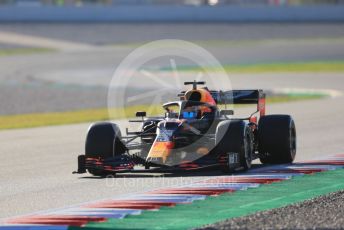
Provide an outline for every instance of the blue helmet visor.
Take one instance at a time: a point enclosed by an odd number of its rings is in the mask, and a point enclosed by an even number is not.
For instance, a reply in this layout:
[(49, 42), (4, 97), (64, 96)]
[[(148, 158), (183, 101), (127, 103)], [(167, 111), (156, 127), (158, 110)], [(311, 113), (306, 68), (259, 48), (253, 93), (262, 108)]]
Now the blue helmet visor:
[(188, 119), (195, 118), (196, 117), (196, 113), (194, 112), (183, 112), (183, 118)]

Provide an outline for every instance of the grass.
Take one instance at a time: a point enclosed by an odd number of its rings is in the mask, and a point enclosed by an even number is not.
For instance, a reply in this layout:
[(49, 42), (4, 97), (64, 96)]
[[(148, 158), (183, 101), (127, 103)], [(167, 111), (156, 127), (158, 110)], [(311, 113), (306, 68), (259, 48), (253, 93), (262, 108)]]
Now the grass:
[[(140, 105), (136, 106), (132, 106), (122, 109), (111, 109), (109, 113), (108, 108), (103, 108), (79, 110), (74, 111), (60, 112), (38, 113), (27, 114), (11, 115), (6, 115), (0, 116), (0, 130), (9, 129), (26, 128), (46, 126), (56, 125), (71, 124), (89, 122), (111, 120), (130, 118), (134, 117), (136, 111), (146, 111), (148, 116), (152, 116), (159, 115), (163, 114), (163, 108), (159, 105)], [(290, 95), (286, 96), (271, 97), (267, 99), (267, 103), (278, 103), (296, 101), (303, 100), (318, 99), (323, 97), (326, 95)]]
[(325, 61), (303, 62), (277, 63), (265, 64), (240, 65), (225, 65), (224, 67), (227, 72), (248, 73), (254, 73), (277, 72), (333, 72), (344, 72), (344, 59), (339, 61)]
[(221, 46), (225, 47), (236, 46), (240, 46), (255, 45), (264, 44), (279, 43), (281, 44), (286, 43), (290, 44), (292, 42), (293, 44), (308, 43), (306, 44), (313, 43), (343, 43), (344, 41), (344, 37), (315, 37), (317, 38), (310, 37), (307, 37), (303, 38), (298, 38), (284, 39), (280, 38), (266, 39), (268, 38), (262, 39), (253, 39), (255, 40), (250, 39), (230, 40), (196, 40), (190, 41), (199, 45), (204, 46)]
[(43, 53), (51, 52), (55, 51), (53, 49), (43, 48), (8, 48), (4, 49), (0, 49), (0, 56), (4, 56), (19, 55), (26, 55), (30, 54)]
[[(246, 64), (230, 65), (223, 65), (224, 70), (229, 73), (265, 73), (270, 72), (274, 73), (279, 72), (298, 72), (296, 73), (305, 72), (344, 72), (344, 60), (336, 60), (332, 61), (320, 61), (298, 62), (269, 63)], [(213, 67), (204, 67), (206, 68), (191, 66), (182, 66), (178, 67), (178, 71), (194, 71), (192, 72), (199, 71), (217, 71), (221, 68)], [(162, 71), (170, 71), (170, 68), (163, 68)]]
[[(151, 115), (161, 114), (162, 110), (161, 106), (155, 105), (140, 105), (136, 106), (133, 106), (122, 109), (111, 109), (109, 112), (107, 108), (100, 108), (79, 110), (62, 112), (35, 113), (12, 115), (8, 115), (0, 116), (0, 129), (7, 129), (26, 128), (35, 127), (56, 125), (71, 124), (87, 122), (98, 121), (121, 119), (129, 117), (134, 117), (136, 111), (144, 111), (149, 106), (151, 110)], [(110, 118), (109, 113), (111, 116)]]

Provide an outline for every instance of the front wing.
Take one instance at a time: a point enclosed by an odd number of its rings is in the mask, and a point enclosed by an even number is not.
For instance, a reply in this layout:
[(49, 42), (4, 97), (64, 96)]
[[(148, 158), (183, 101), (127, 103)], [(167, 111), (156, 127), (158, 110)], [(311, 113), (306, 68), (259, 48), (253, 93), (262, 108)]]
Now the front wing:
[[(86, 173), (87, 170), (100, 170), (110, 174), (113, 173), (141, 172), (167, 172), (190, 171), (198, 170), (215, 169), (219, 169), (223, 167), (228, 167), (228, 155), (217, 156), (213, 156), (209, 155), (202, 157), (194, 161), (186, 161), (174, 166), (160, 165), (149, 169), (145, 169), (142, 167), (145, 163), (145, 160), (141, 158), (136, 156), (124, 155), (108, 158), (107, 159), (86, 157), (83, 155), (78, 156), (78, 169), (75, 173)], [(230, 166), (234, 169), (238, 167), (238, 163), (232, 161)]]

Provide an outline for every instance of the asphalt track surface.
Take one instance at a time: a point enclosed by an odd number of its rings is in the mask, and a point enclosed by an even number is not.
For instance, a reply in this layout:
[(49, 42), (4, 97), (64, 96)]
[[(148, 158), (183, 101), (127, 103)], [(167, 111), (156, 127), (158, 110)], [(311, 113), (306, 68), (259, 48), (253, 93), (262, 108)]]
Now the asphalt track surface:
[[(125, 178), (107, 179), (94, 178), (87, 175), (72, 175), (71, 172), (76, 169), (76, 158), (78, 154), (83, 153), (84, 141), (88, 124), (80, 124), (64, 126), (48, 127), (20, 130), (0, 131), (2, 157), (7, 160), (1, 161), (1, 187), (1, 195), (0, 199), (1, 209), (1, 217), (7, 217), (36, 211), (63, 207), (84, 202), (150, 190), (154, 188), (195, 181), (206, 178), (209, 173), (160, 177), (154, 177), (147, 175), (129, 175)], [(341, 117), (343, 111), (342, 98), (299, 102), (269, 106), (268, 111), (272, 113), (291, 113), (295, 118), (299, 136), (299, 143), (298, 160), (314, 158), (344, 151), (342, 143), (343, 138)], [(218, 175), (220, 172), (210, 172), (210, 175)], [(126, 125), (119, 121), (122, 128)]]
[[(117, 196), (195, 181), (220, 174), (218, 172), (184, 175), (167, 175), (163, 178), (158, 175), (128, 175), (114, 179), (93, 178), (88, 175), (72, 175), (71, 172), (76, 169), (76, 156), (83, 153), (85, 135), (89, 124), (70, 125), (5, 131), (0, 131), (0, 149), (2, 160), (0, 164), (0, 218), (9, 217), (39, 211), (64, 207), (85, 202)], [(114, 47), (113, 49), (101, 48), (89, 55), (84, 52), (58, 53), (23, 56), (1, 57), (1, 94), (2, 114), (20, 113), (34, 111), (68, 110), (81, 103), (84, 108), (106, 106), (106, 91), (99, 90), (110, 80), (109, 76), (119, 62), (128, 52), (128, 48)], [(269, 105), (267, 113), (289, 113), (295, 118), (298, 131), (298, 151), (297, 160), (313, 159), (321, 156), (344, 152), (342, 141), (344, 137), (342, 130), (343, 124), (343, 97)], [(251, 57), (250, 62), (259, 61), (261, 57), (274, 61), (277, 55), (286, 60), (315, 58), (322, 59), (335, 59), (344, 57), (343, 46), (337, 43), (329, 42), (321, 46), (314, 44), (309, 47), (301, 44), (294, 48), (294, 43), (286, 42), (276, 47), (268, 44), (253, 50), (241, 46), (236, 48), (236, 52), (226, 52), (223, 47), (213, 49), (214, 54), (221, 62), (230, 63), (240, 60), (245, 61), (245, 57)], [(281, 74), (233, 75), (231, 79), (234, 88), (259, 87), (270, 89), (291, 87), (315, 89), (327, 89), (344, 90), (343, 73), (331, 74), (302, 73), (304, 74)], [(79, 84), (66, 84), (64, 80), (68, 73), (81, 71), (81, 75), (91, 70), (103, 77), (93, 78), (89, 74), (90, 81), (77, 81), (79, 74), (73, 79)], [(78, 100), (72, 85), (80, 92), (87, 92)], [(65, 72), (58, 81), (53, 81), (57, 71), (57, 75)], [(66, 100), (66, 88), (73, 91)], [(126, 121), (118, 121), (122, 129), (126, 126)], [(44, 85), (42, 79), (52, 80)], [(31, 79), (34, 84), (26, 84)], [(273, 52), (277, 49), (283, 49), (282, 51)], [(266, 51), (270, 45), (270, 52)], [(85, 86), (85, 82), (91, 86)]]

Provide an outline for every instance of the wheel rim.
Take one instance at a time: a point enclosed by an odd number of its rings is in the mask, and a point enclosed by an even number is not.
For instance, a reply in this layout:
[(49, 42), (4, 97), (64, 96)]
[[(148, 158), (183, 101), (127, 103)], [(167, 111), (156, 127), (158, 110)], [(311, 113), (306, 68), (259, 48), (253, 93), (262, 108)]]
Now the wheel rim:
[(291, 159), (294, 160), (296, 153), (297, 143), (296, 132), (295, 125), (292, 123), (290, 131), (290, 149)]
[(245, 159), (245, 168), (250, 168), (251, 166), (252, 161), (251, 150), (252, 150), (251, 147), (251, 140), (249, 136), (250, 135), (247, 135), (244, 142)]

